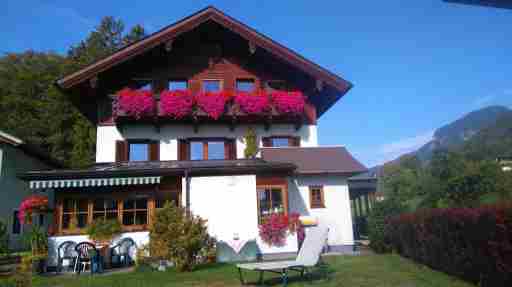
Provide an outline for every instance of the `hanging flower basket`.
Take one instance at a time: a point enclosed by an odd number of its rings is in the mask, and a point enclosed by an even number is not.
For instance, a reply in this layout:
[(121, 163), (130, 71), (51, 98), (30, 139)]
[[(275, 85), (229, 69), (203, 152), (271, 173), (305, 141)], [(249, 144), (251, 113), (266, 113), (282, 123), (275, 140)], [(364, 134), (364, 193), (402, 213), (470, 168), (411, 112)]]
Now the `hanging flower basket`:
[(43, 195), (31, 195), (22, 201), (19, 207), (18, 219), (23, 225), (24, 223), (31, 224), (32, 222), (32, 216), (33, 212), (48, 212), (49, 210), (48, 201), (48, 197)]
[(116, 116), (124, 115), (134, 117), (138, 119), (142, 117), (152, 116), (155, 112), (155, 101), (153, 95), (151, 91), (141, 90), (134, 90), (126, 88), (118, 92), (118, 93), (114, 107)]
[(305, 104), (305, 98), (302, 92), (296, 91), (297, 92), (275, 91), (271, 93), (274, 106), (280, 114), (299, 115), (303, 113)]
[(238, 92), (234, 99), (235, 104), (239, 106), (241, 111), (250, 115), (261, 114), (269, 110), (270, 108), (270, 103), (269, 98), (265, 91), (259, 91), (254, 93), (242, 92)]
[(221, 91), (219, 92), (202, 92), (197, 95), (195, 99), (198, 107), (206, 113), (213, 119), (218, 120), (225, 110), (225, 106), (231, 95), (226, 91)]
[(173, 91), (163, 91), (160, 96), (160, 116), (167, 116), (176, 119), (180, 119), (192, 113), (194, 102), (194, 98), (192, 94), (189, 90), (177, 90)]

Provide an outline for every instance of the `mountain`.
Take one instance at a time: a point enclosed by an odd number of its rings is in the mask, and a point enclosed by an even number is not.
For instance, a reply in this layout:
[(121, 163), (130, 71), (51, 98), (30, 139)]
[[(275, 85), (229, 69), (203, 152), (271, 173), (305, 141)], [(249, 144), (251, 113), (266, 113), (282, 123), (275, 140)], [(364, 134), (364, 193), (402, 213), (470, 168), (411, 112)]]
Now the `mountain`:
[[(428, 162), (436, 150), (463, 150), (467, 145), (472, 145), (474, 150), (479, 145), (485, 145), (488, 141), (499, 142), (501, 138), (500, 137), (508, 134), (509, 128), (512, 128), (512, 111), (506, 107), (502, 106), (490, 106), (469, 113), (461, 118), (436, 130), (432, 140), (413, 153), (421, 162)], [(505, 152), (503, 149), (499, 152)]]

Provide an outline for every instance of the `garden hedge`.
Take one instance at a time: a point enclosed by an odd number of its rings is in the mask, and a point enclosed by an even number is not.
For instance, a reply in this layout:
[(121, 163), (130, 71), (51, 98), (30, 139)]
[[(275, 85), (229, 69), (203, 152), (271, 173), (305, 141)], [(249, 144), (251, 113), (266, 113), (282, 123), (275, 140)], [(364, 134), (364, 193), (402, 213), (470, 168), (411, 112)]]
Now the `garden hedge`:
[(385, 229), (386, 240), (396, 252), (432, 268), (484, 286), (512, 286), (512, 205), (502, 206), (472, 208), (455, 208), (424, 210), (392, 217), (388, 220)]

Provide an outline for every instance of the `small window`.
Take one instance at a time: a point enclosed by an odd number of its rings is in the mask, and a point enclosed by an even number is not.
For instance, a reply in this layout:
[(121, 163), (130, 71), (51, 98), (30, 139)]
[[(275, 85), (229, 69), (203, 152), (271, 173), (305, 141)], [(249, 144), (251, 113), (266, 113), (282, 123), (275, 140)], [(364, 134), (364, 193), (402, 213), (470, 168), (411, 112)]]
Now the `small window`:
[(187, 80), (170, 80), (168, 83), (168, 90), (187, 90), (188, 88), (188, 84)]
[(204, 80), (203, 83), (203, 91), (208, 92), (213, 92), (220, 91), (221, 89), (221, 81), (219, 80)]
[(149, 144), (147, 143), (129, 143), (129, 161), (148, 161), (149, 159)]
[(238, 79), (236, 82), (236, 90), (239, 91), (250, 92), (254, 90), (255, 88), (255, 84), (253, 79)]
[(309, 188), (310, 192), (310, 207), (313, 208), (325, 208), (324, 199), (323, 187), (321, 186), (312, 186)]
[(225, 159), (225, 141), (205, 140), (199, 140), (195, 141), (193, 139), (190, 143), (190, 160), (212, 160), (217, 159), (221, 160)]
[(19, 210), (18, 212), (17, 210), (13, 212), (12, 230), (12, 234), (20, 234), (21, 230), (21, 225), (20, 221), (18, 217), (19, 215)]
[(271, 138), (271, 141), (272, 147), (288, 147), (289, 145), (289, 138), (279, 137), (274, 137), (276, 138)]

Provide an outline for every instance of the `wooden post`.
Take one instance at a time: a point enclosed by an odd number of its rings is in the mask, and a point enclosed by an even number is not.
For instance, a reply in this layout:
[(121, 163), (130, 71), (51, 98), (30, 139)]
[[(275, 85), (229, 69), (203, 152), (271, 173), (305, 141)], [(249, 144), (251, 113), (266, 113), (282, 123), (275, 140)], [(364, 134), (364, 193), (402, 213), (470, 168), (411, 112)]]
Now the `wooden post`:
[(190, 216), (190, 180), (188, 172), (188, 170), (185, 170), (185, 174), (186, 188), (185, 194), (186, 198), (186, 210), (187, 216)]

